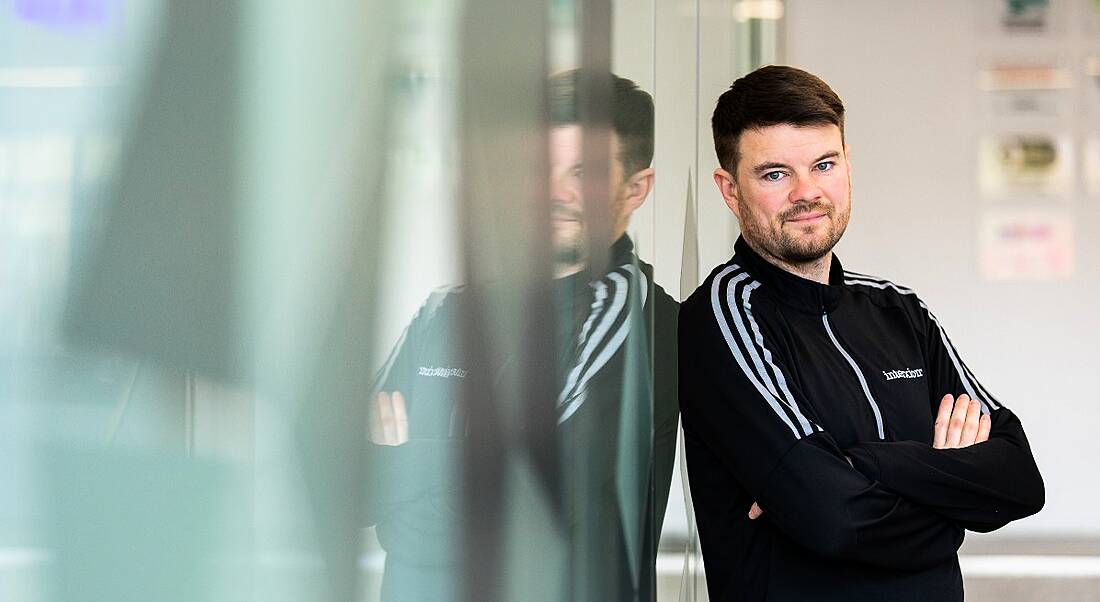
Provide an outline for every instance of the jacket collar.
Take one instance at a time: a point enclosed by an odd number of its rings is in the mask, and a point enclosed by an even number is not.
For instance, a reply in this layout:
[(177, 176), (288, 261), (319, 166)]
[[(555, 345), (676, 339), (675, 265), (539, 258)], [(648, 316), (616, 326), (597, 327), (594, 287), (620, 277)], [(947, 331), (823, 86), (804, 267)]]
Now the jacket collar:
[(594, 282), (605, 278), (609, 272), (613, 271), (625, 265), (632, 264), (638, 261), (634, 253), (634, 244), (629, 235), (623, 233), (612, 245), (608, 250), (608, 257), (607, 272), (600, 274), (596, 274), (587, 268), (584, 271), (589, 281)]
[(645, 272), (650, 276), (651, 268), (646, 264), (637, 259), (634, 253), (634, 244), (630, 236), (624, 233), (612, 245), (608, 251), (608, 271), (603, 274), (596, 274), (591, 271), (587, 267), (579, 272), (554, 280), (560, 286), (582, 286), (585, 282), (594, 287), (595, 282), (607, 277), (607, 273), (628, 264), (638, 263)]
[(801, 311), (818, 314), (832, 312), (840, 301), (843, 289), (843, 268), (834, 252), (830, 269), (829, 284), (825, 285), (793, 274), (769, 262), (754, 251), (740, 236), (735, 244), (734, 262), (745, 268), (751, 276), (760, 281), (764, 286), (779, 302)]
[(634, 245), (630, 237), (624, 233), (614, 242), (609, 251), (609, 269), (614, 269), (620, 266), (634, 262)]

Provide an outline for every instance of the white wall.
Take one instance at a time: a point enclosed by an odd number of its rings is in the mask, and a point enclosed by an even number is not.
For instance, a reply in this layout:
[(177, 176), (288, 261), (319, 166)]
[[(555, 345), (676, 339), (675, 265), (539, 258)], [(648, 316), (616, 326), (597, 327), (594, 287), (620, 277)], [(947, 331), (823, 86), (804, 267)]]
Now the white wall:
[[(1085, 49), (1100, 56), (1100, 37), (1088, 37), (1077, 18), (1087, 2), (1051, 2), (1068, 15), (1063, 32), (1041, 39), (1018, 37), (1005, 41), (979, 26), (979, 10), (997, 10), (998, 4), (950, 0), (915, 2), (788, 0), (787, 60), (826, 79), (847, 104), (847, 136), (853, 152), (853, 219), (838, 252), (847, 269), (878, 274), (916, 289), (945, 325), (966, 361), (988, 388), (1022, 418), (1047, 486), (1047, 506), (1039, 515), (1006, 527), (1004, 534), (1100, 535), (1100, 515), (1095, 506), (1100, 493), (1100, 473), (1094, 461), (1100, 456), (1100, 396), (1093, 380), (1100, 357), (1096, 338), (1100, 328), (1100, 313), (1095, 310), (1100, 284), (1100, 244), (1093, 235), (1100, 227), (1099, 200), (1086, 198), (1078, 175), (1071, 198), (1053, 202), (1068, 209), (1076, 223), (1076, 272), (1070, 280), (1051, 282), (994, 283), (983, 279), (978, 269), (978, 229), (982, 215), (997, 203), (979, 197), (975, 174), (978, 136), (995, 122), (981, 111), (976, 85), (979, 62), (987, 53), (1036, 53), (1052, 47), (1071, 57)], [(1088, 120), (1076, 113), (1038, 125), (1070, 128), (1079, 147)], [(1083, 85), (1080, 63), (1072, 62), (1077, 86)], [(1028, 207), (1027, 200), (1014, 200), (1010, 206)]]

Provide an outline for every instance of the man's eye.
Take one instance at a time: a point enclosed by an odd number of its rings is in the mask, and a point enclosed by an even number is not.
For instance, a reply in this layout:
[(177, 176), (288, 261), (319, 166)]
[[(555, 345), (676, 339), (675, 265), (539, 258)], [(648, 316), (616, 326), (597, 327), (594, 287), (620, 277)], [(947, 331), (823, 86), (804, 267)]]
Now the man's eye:
[(830, 170), (835, 166), (835, 162), (831, 161), (823, 161), (825, 162), (818, 163), (815, 167), (820, 171), (826, 171)]
[(770, 181), (778, 181), (783, 177), (783, 173), (779, 171), (772, 171), (774, 172), (769, 172), (763, 175), (763, 179)]

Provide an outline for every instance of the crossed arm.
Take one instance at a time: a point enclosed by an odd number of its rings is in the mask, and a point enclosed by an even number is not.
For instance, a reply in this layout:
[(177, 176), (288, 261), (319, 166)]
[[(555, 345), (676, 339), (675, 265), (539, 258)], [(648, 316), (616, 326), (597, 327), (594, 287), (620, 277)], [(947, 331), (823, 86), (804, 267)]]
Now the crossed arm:
[[(941, 401), (933, 446), (919, 441), (870, 442), (856, 444), (844, 452), (857, 470), (905, 498), (935, 512), (972, 531), (987, 532), (1039, 511), (1045, 503), (1045, 488), (1021, 423), (1012, 411), (1003, 407), (988, 393), (962, 360), (940, 323), (914, 294), (901, 295), (909, 303), (914, 331), (922, 338), (930, 390), (937, 391), (966, 391), (988, 410), (986, 422), (980, 422), (973, 446), (951, 445), (958, 420), (958, 412), (953, 412), (940, 446), (945, 401)], [(960, 437), (961, 442), (972, 432), (972, 416), (968, 413)]]
[(988, 439), (969, 446), (936, 448), (914, 441), (861, 443), (845, 451), (856, 469), (910, 500), (934, 511), (969, 530), (983, 532), (995, 530), (1010, 522), (1038, 512), (1046, 501), (1044, 485), (1019, 419), (1009, 409), (1001, 408), (991, 412)]
[[(990, 435), (992, 420), (988, 414), (982, 414), (980, 402), (970, 399), (968, 395), (962, 394), (957, 398), (947, 393), (941, 400), (934, 426), (933, 449), (962, 449), (988, 440)], [(763, 510), (755, 500), (748, 511), (748, 519), (755, 520), (763, 515)], [(853, 463), (849, 456), (848, 461)]]

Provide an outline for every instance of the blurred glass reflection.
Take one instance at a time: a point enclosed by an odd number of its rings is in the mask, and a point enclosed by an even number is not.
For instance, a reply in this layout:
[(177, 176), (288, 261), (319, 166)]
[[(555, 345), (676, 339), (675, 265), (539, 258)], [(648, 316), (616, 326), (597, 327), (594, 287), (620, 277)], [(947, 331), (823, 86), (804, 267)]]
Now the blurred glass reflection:
[[(368, 484), (368, 523), (377, 525), (379, 539), (387, 554), (382, 589), (383, 600), (455, 599), (462, 586), (464, 502), (480, 497), (460, 490), (462, 446), (475, 436), (501, 439), (500, 448), (507, 454), (539, 456), (523, 438), (548, 426), (528, 423), (524, 415), (511, 424), (498, 416), (518, 411), (513, 407), (479, 408), (464, 397), (467, 391), (485, 392), (500, 406), (518, 405), (514, 392), (533, 394), (554, 402), (553, 413), (543, 412), (560, 455), (547, 472), (541, 505), (556, 537), (538, 544), (549, 555), (556, 540), (567, 559), (563, 591), (568, 599), (649, 599), (653, 594), (655, 544), (669, 489), (677, 423), (674, 347), (677, 303), (653, 282), (652, 267), (638, 260), (626, 230), (631, 213), (646, 200), (652, 187), (653, 113), (651, 97), (627, 79), (612, 79), (611, 174), (591, 173), (583, 157), (585, 128), (578, 116), (578, 71), (567, 71), (550, 78), (549, 180), (548, 208), (551, 255), (541, 260), (552, 265), (552, 283), (531, 285), (551, 292), (552, 311), (538, 333), (527, 330), (522, 322), (504, 326), (503, 339), (481, 338), (491, 349), (469, 350), (469, 339), (479, 336), (476, 298), (487, 304), (522, 304), (527, 291), (490, 282), (436, 291), (428, 298), (402, 336), (381, 375), (370, 405), (369, 429), (374, 470)], [(551, 351), (552, 377), (521, 374), (525, 362), (515, 354), (531, 348)], [(585, 202), (583, 178), (608, 177), (612, 198)], [(609, 270), (591, 270), (589, 238), (615, 241), (603, 254), (609, 256)], [(610, 215), (610, 232), (590, 237), (588, 215), (599, 202)], [(497, 416), (498, 433), (485, 433), (473, 423), (480, 416)], [(507, 490), (500, 494), (507, 505), (517, 494)], [(507, 470), (495, 476), (505, 482)]]
[[(258, 3), (11, 0), (0, 9), (0, 247), (0, 354), (0, 600), (655, 600), (658, 546), (674, 474), (677, 428), (675, 291), (665, 292), (679, 262), (654, 260), (662, 238), (681, 241), (682, 224), (658, 227), (654, 92), (655, 3), (549, 0), (400, 3), (340, 0), (321, 12), (304, 6)], [(683, 216), (679, 183), (669, 210)], [(695, 30), (692, 20), (676, 22), (681, 34)]]

